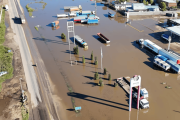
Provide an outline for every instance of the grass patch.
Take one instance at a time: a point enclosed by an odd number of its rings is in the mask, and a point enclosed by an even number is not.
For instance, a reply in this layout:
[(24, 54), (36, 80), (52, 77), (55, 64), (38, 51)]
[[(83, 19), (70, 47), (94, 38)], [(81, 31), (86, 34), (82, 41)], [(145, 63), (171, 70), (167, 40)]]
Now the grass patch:
[(35, 28), (38, 32), (38, 27), (35, 26)]
[(28, 5), (27, 3), (26, 8), (28, 12), (33, 12), (35, 10), (33, 8), (29, 7), (29, 3)]
[(12, 62), (13, 54), (11, 51), (10, 53), (7, 51), (11, 49), (2, 45), (3, 44), (5, 40), (4, 35), (5, 37), (5, 32), (6, 28), (5, 23), (5, 10), (3, 10), (2, 15), (2, 19), (0, 25), (0, 72), (5, 71), (9, 72), (8, 73), (0, 77), (0, 92), (2, 88), (2, 83), (7, 79), (9, 79), (13, 77), (13, 69)]
[(28, 120), (29, 118), (29, 111), (25, 108), (23, 104), (21, 105), (21, 109), (22, 119), (24, 120)]
[(1, 18), (0, 29), (0, 45), (4, 43), (5, 39), (5, 32), (6, 28), (5, 23), (5, 10), (3, 9)]

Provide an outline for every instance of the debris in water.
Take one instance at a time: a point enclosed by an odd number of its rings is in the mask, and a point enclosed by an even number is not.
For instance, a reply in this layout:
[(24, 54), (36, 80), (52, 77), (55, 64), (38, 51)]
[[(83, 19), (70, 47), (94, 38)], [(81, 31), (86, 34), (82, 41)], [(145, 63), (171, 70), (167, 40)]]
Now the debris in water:
[(162, 82), (161, 84), (166, 84), (166, 82)]

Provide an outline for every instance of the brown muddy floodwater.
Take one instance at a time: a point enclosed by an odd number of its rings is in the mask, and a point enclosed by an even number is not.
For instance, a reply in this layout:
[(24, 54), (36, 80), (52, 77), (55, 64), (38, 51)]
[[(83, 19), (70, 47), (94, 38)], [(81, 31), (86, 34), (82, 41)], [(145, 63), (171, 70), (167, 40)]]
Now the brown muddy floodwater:
[[(135, 42), (135, 40), (142, 38), (151, 40), (162, 47), (167, 49), (167, 43), (160, 39), (160, 33), (162, 32), (157, 27), (159, 19), (140, 19), (132, 20), (131, 25), (127, 25), (124, 23), (128, 20), (121, 15), (99, 3), (97, 3), (97, 14), (100, 18), (100, 21), (98, 25), (87, 25), (75, 24), (75, 34), (83, 38), (87, 43), (89, 47), (86, 51), (83, 48), (79, 47), (79, 57), (72, 54), (70, 57), (69, 50), (68, 39), (64, 40), (60, 39), (61, 33), (65, 33), (67, 37), (67, 31), (66, 24), (72, 19), (59, 19), (59, 24), (60, 28), (56, 30), (52, 30), (50, 23), (57, 20), (56, 14), (67, 13), (63, 9), (64, 6), (74, 6), (81, 5), (84, 10), (95, 10), (94, 2), (89, 0), (44, 0), (47, 4), (43, 10), (40, 4), (33, 4), (29, 5), (37, 9), (33, 14), (34, 18), (29, 17), (29, 14), (26, 10), (25, 5), (35, 1), (29, 0), (27, 1), (21, 1), (21, 4), (24, 9), (26, 18), (41, 56), (45, 64), (55, 89), (54, 94), (61, 98), (61, 103), (65, 106), (61, 108), (66, 115), (68, 120), (138, 120), (179, 120), (180, 116), (180, 78), (177, 74), (168, 73), (153, 67), (153, 54), (145, 49), (141, 49)], [(113, 86), (116, 78), (136, 75), (137, 74), (142, 76), (142, 86), (148, 90), (149, 94), (148, 100), (150, 105), (150, 109), (137, 111), (135, 103), (133, 101), (133, 108), (131, 112), (128, 112), (128, 97), (124, 91), (124, 90), (119, 87), (115, 88)], [(100, 47), (102, 47), (103, 53), (103, 68), (107, 69), (108, 73), (111, 73), (113, 81), (108, 81), (106, 76), (102, 75), (101, 67), (100, 52)], [(97, 39), (97, 33), (99, 32), (103, 33), (111, 42), (109, 47)], [(94, 72), (99, 72), (100, 77), (104, 80), (104, 86), (100, 87), (95, 84), (99, 81), (93, 80)], [(75, 106), (82, 106), (82, 110), (79, 114), (72, 111), (73, 105), (72, 107), (71, 97), (75, 98)], [(97, 69), (91, 62), (90, 57), (92, 51), (98, 59), (98, 65)], [(115, 14), (115, 18), (109, 19), (106, 14), (110, 11)], [(70, 66), (70, 58), (78, 61), (77, 65)], [(173, 88), (171, 89), (166, 89), (162, 82), (165, 82)], [(66, 84), (72, 87), (74, 94), (70, 94)], [(87, 61), (84, 65), (81, 63), (83, 54)], [(40, 25), (39, 32), (34, 29), (35, 25)], [(70, 47), (73, 51), (73, 42), (71, 42)], [(71, 32), (70, 37), (72, 41), (73, 35)]]

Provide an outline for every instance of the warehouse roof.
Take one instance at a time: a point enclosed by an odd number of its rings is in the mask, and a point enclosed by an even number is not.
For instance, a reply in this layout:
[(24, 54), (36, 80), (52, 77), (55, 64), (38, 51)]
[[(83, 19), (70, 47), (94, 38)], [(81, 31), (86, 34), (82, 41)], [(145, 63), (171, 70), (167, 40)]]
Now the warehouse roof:
[(176, 23), (180, 24), (180, 19), (172, 19), (170, 20)]
[(176, 3), (176, 0), (161, 0), (168, 3)]
[(146, 9), (145, 5), (142, 3), (133, 3), (133, 9), (136, 10), (141, 10)]
[(165, 28), (169, 31), (170, 31), (175, 34), (179, 36), (180, 36), (180, 26), (175, 26), (173, 27), (169, 27)]

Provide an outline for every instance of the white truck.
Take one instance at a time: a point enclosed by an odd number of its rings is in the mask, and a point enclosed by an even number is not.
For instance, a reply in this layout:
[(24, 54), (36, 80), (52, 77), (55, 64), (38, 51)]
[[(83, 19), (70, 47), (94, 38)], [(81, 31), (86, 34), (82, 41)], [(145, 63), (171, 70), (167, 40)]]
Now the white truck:
[[(144, 109), (149, 108), (151, 108), (149, 106), (149, 102), (146, 100), (148, 99), (146, 99), (142, 96), (139, 101), (139, 104), (140, 108)], [(137, 92), (134, 92), (132, 96), (135, 101), (137, 101)]]
[(20, 14), (19, 17), (20, 15), (21, 23), (24, 24), (25, 24), (25, 19), (24, 15)]
[(148, 94), (148, 90), (147, 92), (146, 88), (142, 88), (140, 91), (141, 96), (143, 96), (143, 98), (148, 98), (149, 97)]
[(138, 43), (148, 48), (154, 52), (158, 54), (159, 54), (159, 50), (163, 49), (162, 48), (154, 43), (147, 39), (146, 40), (140, 39), (136, 41)]
[(5, 5), (5, 10), (8, 11), (8, 5)]

